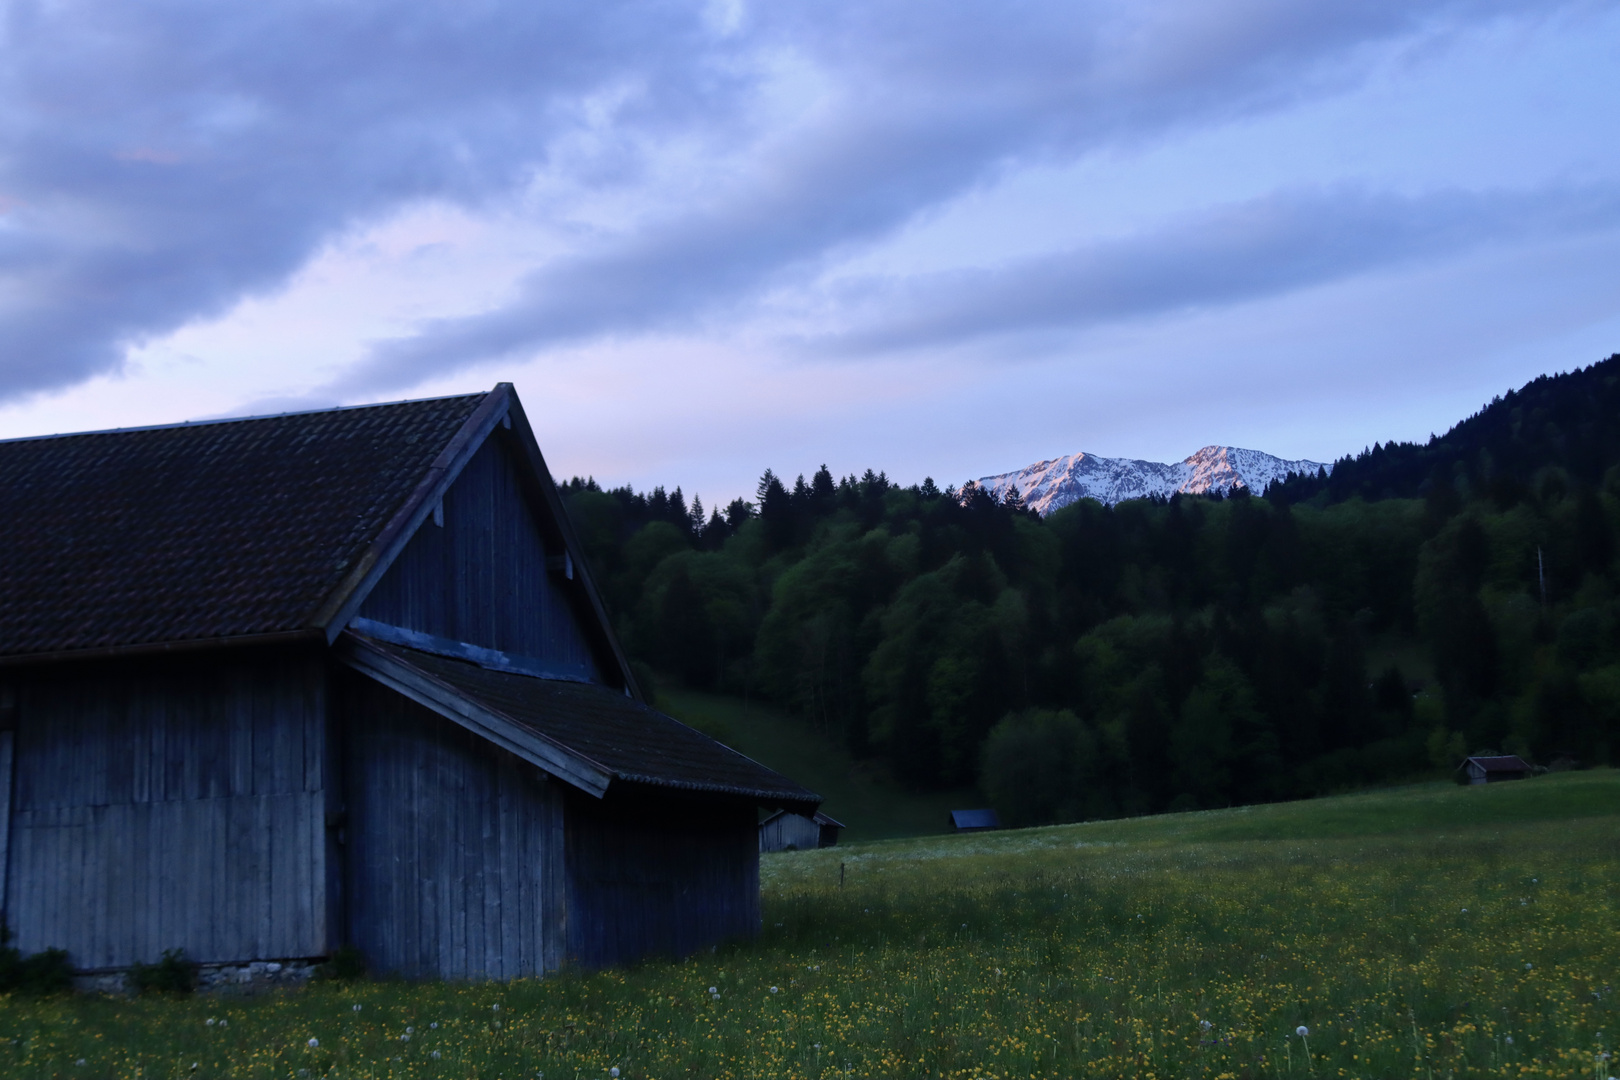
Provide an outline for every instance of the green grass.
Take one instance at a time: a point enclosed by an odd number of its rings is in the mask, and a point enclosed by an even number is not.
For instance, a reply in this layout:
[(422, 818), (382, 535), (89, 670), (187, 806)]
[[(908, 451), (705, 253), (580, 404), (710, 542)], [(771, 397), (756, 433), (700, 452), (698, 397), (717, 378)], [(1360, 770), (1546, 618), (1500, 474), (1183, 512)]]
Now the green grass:
[(606, 1078), (615, 1067), (623, 1078), (1076, 1077), (1608, 1077), (1620, 1020), (1620, 773), (1597, 771), (1481, 788), (1431, 785), (1293, 804), (957, 837), (931, 837), (765, 857), (762, 864), (766, 924), (760, 938), (683, 961), (501, 985), (362, 983), (247, 999), (12, 999), (0, 1002), (0, 1075), (28, 1077), (353, 1077)]
[(973, 789), (925, 793), (911, 793), (879, 770), (855, 762), (818, 731), (766, 703), (678, 689), (660, 689), (661, 705), (673, 716), (817, 792), (825, 799), (822, 810), (845, 825), (842, 842), (935, 835), (950, 832), (949, 811), (983, 806), (983, 796)]

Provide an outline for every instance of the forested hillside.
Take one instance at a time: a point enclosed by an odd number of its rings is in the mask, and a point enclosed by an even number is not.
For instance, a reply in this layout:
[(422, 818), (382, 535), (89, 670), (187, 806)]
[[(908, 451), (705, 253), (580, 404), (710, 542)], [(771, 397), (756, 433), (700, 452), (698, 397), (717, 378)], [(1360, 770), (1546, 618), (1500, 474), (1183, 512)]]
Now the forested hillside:
[(710, 514), (659, 488), (649, 496), (573, 480), (564, 491), (613, 615), (632, 653), (663, 677), (704, 689), (769, 696), (860, 756), (879, 758), (907, 783), (926, 788), (976, 781), (1012, 822), (1063, 820), (1281, 799), (1448, 768), (1469, 751), (1515, 751), (1539, 761), (1607, 762), (1620, 730), (1620, 607), (1615, 537), (1620, 524), (1620, 356), (1570, 375), (1536, 380), (1425, 446), (1380, 447), (1336, 467), (1332, 479), (1299, 478), (1259, 495), (1071, 505), (1045, 519), (979, 491), (892, 485), (881, 472), (836, 480), (823, 468), (788, 485), (767, 470), (755, 498)]

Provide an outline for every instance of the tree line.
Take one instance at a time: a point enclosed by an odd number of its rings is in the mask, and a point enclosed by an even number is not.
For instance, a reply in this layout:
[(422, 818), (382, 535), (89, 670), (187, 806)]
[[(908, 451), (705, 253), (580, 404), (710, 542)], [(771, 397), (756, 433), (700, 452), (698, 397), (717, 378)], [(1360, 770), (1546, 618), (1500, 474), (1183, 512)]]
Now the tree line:
[[(976, 486), (896, 485), (879, 471), (835, 479), (826, 466), (789, 484), (768, 469), (752, 499), (709, 511), (659, 487), (648, 495), (574, 479), (563, 493), (611, 612), (633, 656), (665, 679), (724, 693), (763, 695), (793, 711), (858, 757), (882, 759), (897, 777), (921, 789), (977, 783), (1011, 823), (1033, 823), (1277, 800), (1449, 770), (1468, 752), (1512, 751), (1538, 762), (1608, 762), (1620, 725), (1620, 606), (1615, 538), (1620, 522), (1620, 448), (1606, 466), (1530, 465), (1499, 445), (1482, 456), (1462, 444), (1515, 408), (1524, 437), (1544, 444), (1550, 435), (1527, 417), (1521, 390), (1429, 445), (1429, 459), (1451, 461), (1396, 496), (1329, 488), (1323, 477), (1295, 477), (1266, 493), (1070, 505), (1044, 518)], [(1557, 379), (1532, 384), (1548, 400), (1560, 397)], [(1592, 367), (1568, 391), (1590, 396)], [(1372, 451), (1351, 463), (1369, 473)]]

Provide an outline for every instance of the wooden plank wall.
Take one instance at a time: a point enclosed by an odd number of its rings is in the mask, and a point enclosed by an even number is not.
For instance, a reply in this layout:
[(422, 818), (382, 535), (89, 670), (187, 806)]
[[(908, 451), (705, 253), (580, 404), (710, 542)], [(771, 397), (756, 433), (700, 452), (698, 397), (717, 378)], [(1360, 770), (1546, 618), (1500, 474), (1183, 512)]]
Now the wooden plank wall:
[(558, 785), (532, 766), (356, 672), (347, 674), (340, 685), (347, 799), (347, 895), (349, 940), (359, 947), (373, 971), (416, 977), (504, 979), (543, 975), (562, 961), (563, 883), (562, 805)]
[(568, 904), (568, 960), (591, 968), (629, 964), (650, 956), (684, 956), (725, 939), (757, 934), (760, 919), (757, 810), (752, 804), (708, 805), (677, 799), (615, 800), (612, 792), (603, 803), (571, 791), (567, 802)]
[(9, 856), (9, 846), (12, 802), (14, 733), (10, 730), (0, 730), (0, 923), (5, 923)]
[(813, 819), (800, 814), (784, 813), (759, 826), (759, 851), (763, 853), (790, 850), (814, 850), (820, 846), (821, 828)]
[(24, 952), (63, 946), (80, 969), (122, 967), (180, 947), (195, 961), (222, 962), (319, 956), (329, 951), (325, 887), (324, 756), (325, 667), (317, 653), (276, 651), (149, 664), (140, 669), (102, 665), (20, 684), (7, 914)]
[(555, 670), (600, 683), (601, 675), (580, 624), (580, 611), (548, 564), (544, 539), (521, 488), (517, 471), (498, 438), (492, 437), (475, 455), (444, 497), (442, 526), (427, 520), (361, 607), (361, 617), (539, 660)]

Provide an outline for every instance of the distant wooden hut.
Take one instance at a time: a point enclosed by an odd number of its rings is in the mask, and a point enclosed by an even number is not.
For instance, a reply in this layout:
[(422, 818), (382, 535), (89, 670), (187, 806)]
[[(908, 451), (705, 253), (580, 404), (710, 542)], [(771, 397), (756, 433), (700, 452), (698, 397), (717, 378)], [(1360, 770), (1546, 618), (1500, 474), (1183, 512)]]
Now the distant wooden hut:
[(178, 947), (203, 964), (314, 961), (352, 943), (378, 972), (453, 978), (538, 976), (568, 961), (595, 967), (690, 951), (759, 928), (757, 808), (814, 814), (817, 795), (647, 706), (609, 624), (516, 393), (504, 383), (485, 394), (319, 412), (0, 442), (0, 911), (25, 951), (65, 947), (80, 970), (118, 970)]
[(955, 810), (950, 813), (951, 825), (956, 832), (970, 832), (1000, 829), (999, 817), (994, 809), (973, 809), (971, 810)]
[(760, 853), (835, 847), (843, 824), (820, 811), (807, 815), (778, 809), (759, 824), (759, 849)]
[(1470, 785), (1484, 784), (1503, 781), (1524, 779), (1530, 773), (1530, 766), (1516, 755), (1497, 755), (1493, 756), (1473, 756), (1466, 759), (1459, 768), (1466, 776)]

